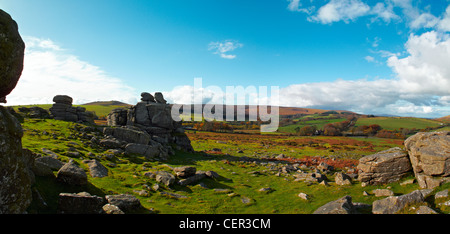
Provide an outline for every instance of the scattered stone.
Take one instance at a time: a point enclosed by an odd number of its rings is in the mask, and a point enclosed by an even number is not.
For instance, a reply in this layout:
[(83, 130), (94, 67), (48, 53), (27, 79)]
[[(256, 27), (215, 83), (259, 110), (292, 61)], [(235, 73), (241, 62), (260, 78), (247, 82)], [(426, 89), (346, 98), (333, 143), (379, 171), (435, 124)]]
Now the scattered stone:
[(365, 191), (363, 191), (363, 196), (369, 196), (369, 193)]
[(449, 190), (447, 189), (436, 193), (435, 195), (435, 199), (443, 198), (447, 198), (448, 196), (448, 194)]
[(335, 176), (335, 181), (337, 185), (350, 185), (352, 184), (352, 180), (347, 174), (343, 173), (336, 173)]
[(245, 204), (251, 204), (254, 200), (245, 196), (242, 196), (241, 198), (241, 202)]
[(43, 148), (41, 149), (43, 153), (53, 158), (57, 159), (58, 157), (58, 155), (52, 151), (47, 149), (48, 148)]
[(177, 177), (185, 178), (188, 177), (195, 175), (196, 171), (196, 168), (191, 166), (184, 166), (180, 167), (177, 167), (172, 170), (175, 172)]
[(76, 165), (76, 164), (72, 162), (68, 162), (70, 163), (66, 163), (63, 167), (61, 167), (57, 174), (56, 180), (60, 182), (72, 185), (86, 185), (88, 181), (87, 180), (87, 176), (84, 170)]
[(309, 200), (309, 195), (305, 194), (307, 193), (300, 192), (298, 195), (298, 197), (299, 197), (307, 201)]
[(195, 174), (191, 176), (186, 178), (179, 181), (178, 184), (184, 186), (195, 183), (206, 177), (205, 173), (200, 171)]
[(233, 191), (230, 189), (225, 189), (218, 188), (214, 189), (214, 192), (217, 193), (230, 193)]
[(323, 172), (331, 171), (334, 170), (334, 167), (327, 164), (328, 163), (322, 162), (317, 166), (317, 169)]
[(58, 201), (58, 213), (65, 214), (100, 214), (104, 212), (102, 208), (104, 204), (104, 199), (95, 195), (93, 196), (85, 192), (75, 194), (67, 193), (60, 193)]
[(356, 210), (352, 202), (352, 197), (347, 195), (337, 200), (333, 201), (330, 202), (320, 207), (315, 211), (314, 210), (313, 214), (355, 214)]
[(141, 208), (142, 207), (139, 199), (132, 195), (126, 194), (120, 194), (118, 195), (109, 195), (105, 196), (105, 197), (109, 204), (117, 206), (119, 209), (125, 212), (132, 212), (137, 210)]
[(373, 192), (376, 197), (387, 196), (393, 196), (394, 194), (394, 192), (388, 189), (375, 189), (377, 190), (373, 190), (372, 192), (372, 194)]
[(151, 179), (155, 179), (156, 178), (156, 174), (153, 172), (148, 171), (150, 172), (145, 172), (143, 175)]
[(319, 184), (325, 186), (329, 186), (328, 182), (326, 180), (322, 180)]
[(108, 176), (108, 169), (99, 162), (99, 161), (95, 159), (93, 160), (84, 160), (83, 162), (88, 164), (89, 168), (90, 174), (92, 177), (98, 177), (100, 178)]
[(110, 149), (116, 149), (121, 147), (123, 145), (116, 139), (107, 138), (105, 139), (100, 140), (99, 144), (104, 147)]
[(159, 184), (157, 183), (155, 183), (152, 187), (152, 188), (154, 191), (158, 191), (160, 188)]
[(163, 171), (158, 171), (156, 174), (156, 181), (165, 184), (166, 186), (170, 186), (174, 184), (175, 182), (175, 176), (170, 173)]
[(416, 179), (408, 179), (410, 180), (406, 180), (400, 183), (400, 185), (405, 186), (406, 185), (413, 184), (415, 180)]
[(417, 211), (416, 214), (439, 214), (431, 208), (427, 206), (420, 206)]
[(150, 195), (150, 193), (148, 191), (144, 190), (133, 190), (134, 193), (140, 196), (141, 196), (145, 197)]
[(270, 193), (274, 191), (275, 191), (275, 190), (269, 187), (265, 187), (258, 190), (260, 192), (266, 193)]
[(420, 132), (406, 139), (404, 143), (407, 151), (418, 183), (421, 188), (429, 188), (431, 189), (441, 185), (442, 183), (450, 181), (450, 138), (450, 131), (445, 131), (441, 132)]
[(407, 175), (407, 174), (412, 168), (407, 153), (398, 147), (397, 147), (382, 151), (375, 154), (363, 157), (359, 160), (359, 164), (357, 167), (361, 172), (359, 175), (358, 180), (365, 183), (375, 185), (384, 184), (394, 182), (398, 180)]
[(220, 176), (217, 172), (211, 171), (207, 171), (206, 170), (205, 175), (210, 178), (215, 179), (219, 178)]
[(106, 204), (102, 207), (102, 211), (103, 210), (105, 214), (125, 214), (118, 206), (110, 204)]
[(161, 191), (163, 192), (160, 192), (160, 194), (166, 196), (170, 198), (181, 199), (186, 199), (189, 197), (182, 195), (173, 193), (165, 192)]

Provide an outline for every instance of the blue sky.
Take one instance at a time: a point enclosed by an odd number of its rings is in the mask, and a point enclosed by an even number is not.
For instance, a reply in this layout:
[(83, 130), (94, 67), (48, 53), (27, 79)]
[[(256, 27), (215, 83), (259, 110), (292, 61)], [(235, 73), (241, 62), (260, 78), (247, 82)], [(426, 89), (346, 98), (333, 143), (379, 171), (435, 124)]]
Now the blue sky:
[[(24, 73), (16, 89), (8, 98), (8, 104), (50, 103), (53, 96), (62, 92), (71, 95), (77, 103), (99, 100), (119, 100), (131, 103), (137, 101), (141, 92), (163, 91), (171, 102), (187, 102), (185, 92), (192, 89), (195, 77), (203, 77), (203, 86), (267, 86), (276, 85), (280, 87), (280, 105), (332, 109), (344, 109), (369, 114), (390, 114), (406, 116), (438, 117), (450, 114), (450, 40), (450, 1), (382, 0), (375, 1), (351, 0), (275, 0), (271, 1), (195, 0), (190, 1), (136, 0), (131, 1), (117, 0), (76, 1), (48, 0), (0, 0), (0, 8), (10, 13), (19, 25), (20, 32), (27, 45)], [(212, 98), (220, 103), (220, 95)]]

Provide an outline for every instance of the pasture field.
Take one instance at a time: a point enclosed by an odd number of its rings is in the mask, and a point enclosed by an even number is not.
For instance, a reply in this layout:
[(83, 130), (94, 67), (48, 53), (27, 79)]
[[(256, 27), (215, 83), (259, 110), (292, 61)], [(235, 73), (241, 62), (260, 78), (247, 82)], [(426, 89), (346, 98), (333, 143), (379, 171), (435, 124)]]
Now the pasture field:
[(376, 124), (380, 125), (383, 129), (390, 130), (399, 130), (400, 128), (417, 129), (425, 129), (428, 127), (437, 127), (441, 126), (439, 121), (432, 120), (428, 119), (419, 118), (405, 117), (374, 117), (372, 118), (359, 118), (356, 123), (356, 126), (369, 125)]

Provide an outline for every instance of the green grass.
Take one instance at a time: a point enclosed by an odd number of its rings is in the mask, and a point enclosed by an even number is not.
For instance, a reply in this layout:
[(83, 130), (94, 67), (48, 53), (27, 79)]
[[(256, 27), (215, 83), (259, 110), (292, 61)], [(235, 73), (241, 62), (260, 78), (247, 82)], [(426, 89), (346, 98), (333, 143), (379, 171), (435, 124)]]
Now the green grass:
[[(369, 138), (350, 138), (355, 146), (347, 145), (349, 138), (317, 137), (295, 137), (262, 135), (254, 143), (255, 135), (232, 134), (224, 135), (219, 134), (208, 136), (207, 140), (191, 138), (195, 150), (210, 150), (212, 146), (222, 149), (223, 154), (214, 155), (199, 153), (187, 153), (179, 151), (166, 162), (149, 161), (140, 155), (119, 154), (111, 158), (106, 157), (108, 150), (92, 146), (89, 139), (85, 139), (79, 131), (85, 125), (55, 120), (25, 119), (24, 127), (23, 147), (42, 154), (42, 147), (56, 152), (60, 160), (66, 162), (72, 159), (88, 173), (88, 185), (80, 187), (63, 185), (56, 182), (54, 178), (37, 176), (34, 188), (38, 190), (48, 206), (43, 208), (34, 200), (28, 211), (30, 213), (56, 213), (58, 194), (64, 192), (76, 193), (84, 191), (103, 197), (110, 194), (130, 193), (139, 198), (144, 208), (137, 213), (153, 213), (172, 214), (176, 213), (236, 214), (293, 214), (309, 214), (326, 203), (347, 195), (352, 196), (354, 202), (371, 203), (379, 198), (372, 196), (363, 196), (363, 191), (372, 191), (373, 189), (391, 187), (396, 194), (404, 194), (419, 188), (417, 184), (401, 186), (397, 183), (387, 185), (362, 187), (356, 180), (352, 186), (338, 186), (331, 182), (329, 187), (317, 184), (310, 184), (300, 181), (296, 182), (291, 175), (276, 176), (277, 170), (272, 170), (274, 166), (240, 161), (240, 157), (259, 158), (259, 155), (284, 153), (288, 156), (296, 157), (322, 155), (326, 153), (345, 156), (345, 153), (354, 153), (359, 157), (363, 154), (371, 153), (368, 149), (369, 145), (380, 150), (399, 144), (392, 140)], [(144, 176), (145, 172), (165, 171), (172, 172), (171, 167), (190, 165), (204, 171), (213, 170), (223, 177), (216, 179), (205, 178), (195, 184), (184, 186), (175, 185), (168, 188), (162, 185), (159, 192), (147, 189), (156, 184), (155, 180)], [(96, 158), (108, 169), (109, 175), (103, 178), (93, 178), (89, 175), (87, 165), (81, 161)], [(74, 147), (83, 155), (79, 158), (71, 158), (65, 154), (70, 147)], [(160, 194), (160, 191), (185, 195), (187, 199), (176, 199)], [(226, 193), (218, 193), (213, 190), (217, 188), (230, 189), (235, 196), (230, 196)], [(312, 198), (308, 201), (303, 200), (297, 196), (302, 191)], [(266, 194), (258, 191), (262, 187), (271, 187), (274, 191)], [(225, 145), (212, 137), (227, 137)], [(261, 142), (272, 143), (268, 148), (261, 148)], [(135, 192), (143, 189), (149, 193), (143, 196)], [(251, 202), (245, 205), (241, 200), (243, 198), (250, 198)], [(329, 181), (334, 181), (334, 175), (327, 174)], [(243, 149), (244, 153), (237, 153), (237, 149)], [(207, 188), (202, 187), (198, 183), (203, 183)], [(261, 173), (254, 175), (255, 170)], [(330, 151), (334, 146), (335, 152)]]
[(327, 116), (320, 116), (324, 118), (323, 118), (315, 120), (303, 121), (298, 121), (294, 124), (289, 125), (280, 127), (278, 129), (279, 132), (294, 133), (296, 133), (295, 129), (299, 127), (300, 128), (304, 127), (305, 126), (314, 126), (314, 125), (319, 129), (323, 129), (323, 128), (326, 124), (340, 122), (347, 120), (343, 118), (325, 118)]
[(406, 128), (410, 129), (414, 128), (419, 129), (424, 129), (428, 127), (436, 127), (440, 126), (440, 122), (433, 120), (419, 118), (407, 117), (375, 117), (373, 118), (359, 118), (357, 121), (355, 126), (369, 125), (376, 124), (380, 125), (383, 129), (390, 130), (398, 130), (401, 128)]

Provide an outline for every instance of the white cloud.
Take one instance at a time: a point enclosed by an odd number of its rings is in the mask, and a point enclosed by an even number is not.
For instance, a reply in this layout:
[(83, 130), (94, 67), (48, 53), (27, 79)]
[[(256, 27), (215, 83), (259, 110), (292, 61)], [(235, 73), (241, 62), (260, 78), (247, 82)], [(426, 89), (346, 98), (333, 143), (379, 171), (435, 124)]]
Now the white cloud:
[(93, 101), (101, 101), (116, 100), (131, 103), (136, 103), (136, 96), (134, 90), (119, 79), (111, 76), (100, 68), (78, 58), (65, 50), (49, 39), (43, 39), (32, 37), (24, 37), (26, 47), (24, 61), (24, 68), (20, 79), (16, 87), (8, 97), (8, 104), (13, 105), (53, 103), (52, 100), (55, 95), (63, 94), (71, 96), (74, 100), (74, 104), (80, 104)]
[[(324, 24), (330, 24), (341, 21), (348, 23), (361, 17), (370, 16), (370, 24), (380, 20), (388, 24), (392, 21), (399, 22), (405, 22), (409, 28), (416, 30), (425, 28), (434, 29), (442, 31), (450, 31), (450, 6), (448, 6), (446, 12), (441, 16), (436, 16), (430, 13), (428, 7), (420, 9), (410, 0), (390, 0), (380, 1), (372, 5), (367, 5), (372, 1), (352, 0), (329, 0), (326, 4), (319, 6), (317, 12), (315, 4), (307, 8), (302, 6), (301, 0), (288, 0), (289, 3), (287, 9), (291, 11), (305, 13), (309, 15), (307, 19), (312, 22), (316, 22)], [(396, 9), (403, 14), (396, 13), (395, 8)]]
[(450, 32), (450, 6), (448, 6), (445, 13), (444, 14), (442, 18), (438, 23), (437, 26), (439, 30), (446, 32)]
[(368, 62), (377, 62), (374, 57), (370, 56), (367, 56), (363, 58)]
[(400, 58), (393, 56), (388, 59), (388, 64), (397, 75), (405, 93), (422, 94), (443, 96), (450, 95), (450, 68), (449, 64), (450, 58), (450, 35), (434, 31), (430, 31), (419, 35), (411, 35), (405, 46), (409, 56), (404, 58)]
[[(370, 80), (362, 79), (354, 81), (338, 80), (331, 82), (322, 82), (291, 85), (280, 90), (280, 103), (285, 106), (311, 107), (327, 109), (342, 109), (365, 113), (383, 114), (388, 113), (402, 115), (418, 115), (432, 117), (444, 116), (450, 114), (450, 68), (448, 61), (450, 61), (450, 35), (432, 31), (418, 35), (411, 34), (405, 46), (407, 56), (399, 59), (399, 54), (385, 54), (389, 57), (386, 62), (396, 75), (395, 79), (384, 79)], [(376, 60), (368, 55), (365, 59), (370, 62)]]
[(243, 44), (238, 42), (239, 41), (231, 40), (227, 40), (220, 42), (221, 41), (215, 42), (210, 42), (208, 46), (208, 50), (212, 50), (214, 54), (216, 54), (220, 55), (220, 57), (227, 59), (232, 59), (236, 58), (236, 55), (232, 54), (228, 54), (228, 52), (232, 52), (236, 49), (243, 47)]
[(372, 17), (372, 21), (376, 21), (377, 19), (381, 19), (385, 22), (390, 24), (391, 20), (400, 20), (400, 17), (395, 13), (393, 9), (395, 7), (389, 2), (385, 3), (379, 2), (372, 8), (371, 13), (375, 15), (373, 19)]
[(325, 24), (341, 21), (341, 20), (347, 23), (354, 20), (359, 17), (366, 15), (370, 10), (369, 6), (359, 0), (331, 0), (330, 2), (318, 9), (317, 15), (309, 17), (308, 20), (319, 22)]
[(301, 4), (300, 0), (288, 0), (289, 4), (287, 8), (288, 10), (296, 12), (302, 12), (307, 14), (311, 14), (315, 9), (315, 6), (311, 6), (307, 8), (302, 8), (302, 4)]

